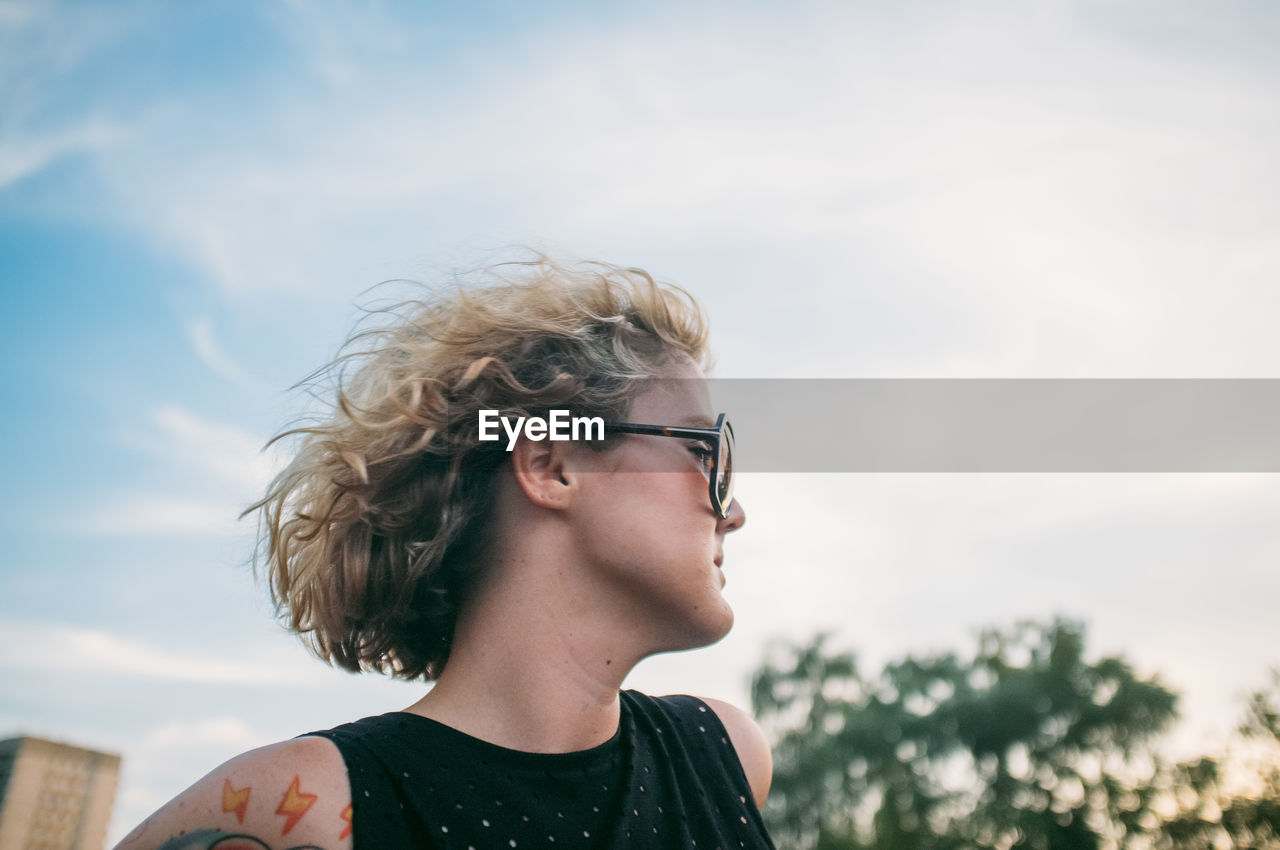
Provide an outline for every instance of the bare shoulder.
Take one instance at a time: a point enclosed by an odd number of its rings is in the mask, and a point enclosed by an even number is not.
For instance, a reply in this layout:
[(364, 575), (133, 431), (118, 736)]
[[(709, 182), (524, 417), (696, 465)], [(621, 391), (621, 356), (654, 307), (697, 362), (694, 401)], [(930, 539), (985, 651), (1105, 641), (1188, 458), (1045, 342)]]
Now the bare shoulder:
[(334, 743), (319, 737), (301, 737), (249, 751), (219, 766), (153, 814), (119, 844), (117, 850), (351, 850), (351, 796), (345, 765)]
[(773, 765), (770, 745), (764, 733), (754, 719), (746, 712), (727, 702), (709, 698), (701, 698), (706, 705), (713, 710), (727, 731), (744, 769), (758, 806), (763, 807), (772, 781)]

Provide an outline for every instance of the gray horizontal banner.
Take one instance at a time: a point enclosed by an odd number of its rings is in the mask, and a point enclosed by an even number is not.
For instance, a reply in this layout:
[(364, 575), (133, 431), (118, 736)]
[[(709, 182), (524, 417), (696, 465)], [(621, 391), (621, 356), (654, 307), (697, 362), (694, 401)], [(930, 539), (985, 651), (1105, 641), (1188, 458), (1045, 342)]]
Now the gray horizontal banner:
[(707, 381), (715, 412), (726, 412), (736, 434), (735, 468), (740, 471), (791, 472), (1280, 472), (1280, 379), (831, 379), (714, 379)]

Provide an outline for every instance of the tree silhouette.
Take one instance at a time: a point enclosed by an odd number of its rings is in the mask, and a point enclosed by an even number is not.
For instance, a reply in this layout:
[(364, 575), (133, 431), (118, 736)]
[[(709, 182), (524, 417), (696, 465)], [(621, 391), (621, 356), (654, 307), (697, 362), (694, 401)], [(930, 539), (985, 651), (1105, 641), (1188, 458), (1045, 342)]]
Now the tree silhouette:
[(755, 711), (775, 739), (775, 779), (766, 815), (781, 847), (827, 850), (948, 850), (952, 848), (1035, 848), (1045, 850), (1151, 846), (1164, 833), (1156, 805), (1167, 792), (1151, 742), (1175, 719), (1176, 695), (1156, 680), (1140, 678), (1120, 657), (1086, 661), (1083, 626), (1058, 619), (1050, 624), (1022, 623), (1007, 631), (983, 631), (971, 656), (944, 654), (891, 662), (876, 677), (863, 677), (853, 654), (829, 651), (823, 635), (777, 662), (766, 662), (753, 676), (752, 697)]

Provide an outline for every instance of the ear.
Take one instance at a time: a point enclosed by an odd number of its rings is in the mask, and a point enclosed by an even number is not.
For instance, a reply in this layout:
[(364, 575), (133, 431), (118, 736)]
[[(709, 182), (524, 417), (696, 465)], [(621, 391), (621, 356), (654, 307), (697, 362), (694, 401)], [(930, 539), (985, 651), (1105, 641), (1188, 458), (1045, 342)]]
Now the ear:
[(569, 507), (576, 489), (576, 477), (570, 470), (571, 443), (551, 440), (533, 441), (521, 435), (512, 451), (512, 471), (519, 488), (530, 502), (540, 507), (556, 510), (563, 510)]

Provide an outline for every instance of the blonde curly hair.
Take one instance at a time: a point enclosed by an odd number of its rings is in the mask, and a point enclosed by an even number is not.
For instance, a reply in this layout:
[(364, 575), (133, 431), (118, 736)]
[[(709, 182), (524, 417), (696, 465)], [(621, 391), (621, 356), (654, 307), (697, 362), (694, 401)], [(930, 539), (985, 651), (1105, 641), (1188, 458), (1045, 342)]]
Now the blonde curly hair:
[(686, 291), (656, 281), (643, 270), (590, 262), (568, 266), (541, 256), (531, 261), (499, 265), (391, 309), (386, 326), (352, 333), (337, 358), (312, 377), (333, 383), (334, 404), (322, 423), (284, 431), (271, 441), (301, 435), (297, 455), (245, 514), (261, 511), (256, 565), (265, 565), (276, 613), (323, 659), (351, 671), (375, 670), (406, 679), (437, 678), (448, 659), (457, 612), (481, 564), (492, 509), (494, 475), (509, 456), (500, 444), (478, 440), (478, 410), (496, 409), (504, 416), (546, 416), (552, 407), (571, 407), (575, 414), (622, 420), (639, 385), (679, 354), (707, 367), (707, 326), (702, 309)]

